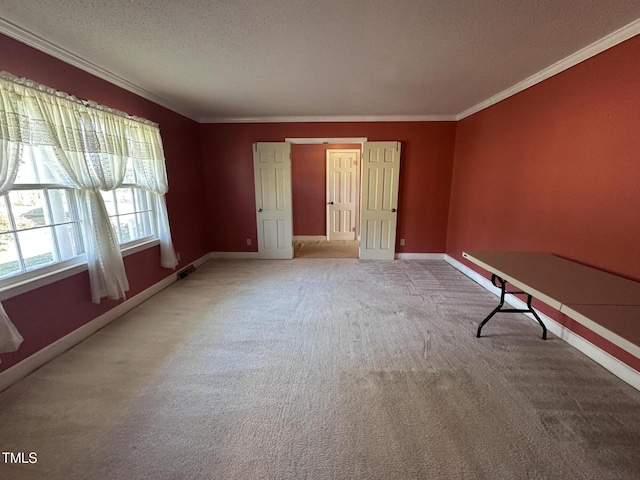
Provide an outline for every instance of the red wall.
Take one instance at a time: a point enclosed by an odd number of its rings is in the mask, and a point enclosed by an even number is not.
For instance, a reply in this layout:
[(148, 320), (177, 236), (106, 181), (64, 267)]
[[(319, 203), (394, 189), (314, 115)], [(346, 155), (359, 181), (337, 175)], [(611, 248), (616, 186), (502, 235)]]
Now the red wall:
[[(316, 137), (325, 138), (348, 137), (366, 137), (372, 141), (397, 140), (402, 142), (397, 239), (406, 238), (406, 246), (396, 246), (397, 252), (445, 252), (447, 222), (456, 122), (377, 122), (373, 123), (280, 123), (258, 124), (201, 124), (202, 155), (206, 190), (206, 200), (209, 211), (208, 221), (210, 250), (234, 252), (245, 251), (257, 251), (257, 239), (253, 172), (252, 143), (260, 141), (283, 141), (287, 137)], [(247, 237), (253, 241), (251, 246), (246, 245)]]
[[(197, 123), (171, 111), (7, 37), (0, 34), (0, 69), (22, 77), (26, 77), (59, 90), (115, 108), (159, 123), (164, 144), (170, 192), (166, 196), (175, 249), (181, 253), (182, 261), (179, 268), (209, 252), (205, 243), (203, 188)], [(4, 301), (5, 310), (25, 339), (17, 353), (3, 354), (0, 371), (9, 367), (117, 305), (118, 302), (103, 300), (100, 305), (91, 304), (88, 276), (86, 272)], [(127, 294), (129, 298), (172, 274), (171, 270), (160, 268), (158, 246), (124, 258), (131, 289)]]
[(521, 250), (548, 251), (640, 281), (640, 35), (458, 123), (446, 253), (461, 261), (462, 250)]
[[(463, 250), (514, 250), (547, 251), (640, 281), (640, 96), (640, 37), (635, 37), (519, 94), (459, 122), (457, 135), (446, 253), (483, 274), (488, 274), (460, 257)], [(640, 369), (640, 361), (567, 317), (535, 300), (534, 306), (571, 330), (635, 369)]]
[[(182, 254), (182, 266), (210, 251), (256, 251), (256, 226), (251, 143), (258, 141), (283, 141), (285, 137), (366, 137), (370, 140), (397, 140), (402, 142), (398, 227), (398, 239), (406, 238), (405, 247), (396, 246), (397, 252), (445, 252), (462, 262), (461, 251), (494, 249), (551, 251), (640, 281), (640, 160), (640, 93), (640, 36), (630, 40), (460, 122), (210, 124), (200, 125), (164, 108), (8, 38), (0, 35), (0, 69), (160, 123), (164, 143), (170, 186), (167, 202), (176, 249)], [(113, 307), (116, 302), (91, 303), (86, 272), (3, 302), (7, 312), (26, 338), (19, 352), (3, 355), (0, 369), (7, 368)], [(324, 164), (307, 163), (304, 156), (294, 160), (294, 226), (298, 235), (319, 235), (324, 233)], [(133, 296), (171, 273), (159, 267), (157, 247), (125, 258)]]
[(326, 236), (326, 151), (330, 149), (361, 149), (361, 144), (349, 144), (313, 145), (293, 144), (291, 148), (292, 154), (292, 193), (293, 215), (293, 235)]

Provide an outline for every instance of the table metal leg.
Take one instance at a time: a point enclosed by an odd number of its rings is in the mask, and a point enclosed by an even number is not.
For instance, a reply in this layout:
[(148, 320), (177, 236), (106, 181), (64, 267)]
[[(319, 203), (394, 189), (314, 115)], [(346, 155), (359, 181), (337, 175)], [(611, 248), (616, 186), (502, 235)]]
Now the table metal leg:
[[(531, 313), (541, 326), (543, 330), (542, 339), (547, 339), (547, 329), (546, 327), (538, 315), (533, 309), (531, 304), (532, 300), (531, 295), (521, 291), (507, 291), (506, 286), (507, 282), (501, 278), (494, 274), (492, 274), (491, 280), (494, 286), (499, 287), (501, 290), (500, 300), (499, 305), (479, 324), (476, 337), (481, 338), (481, 331), (485, 324), (497, 313)], [(522, 294), (527, 295), (527, 309), (503, 308), (506, 294), (513, 294), (511, 295)]]

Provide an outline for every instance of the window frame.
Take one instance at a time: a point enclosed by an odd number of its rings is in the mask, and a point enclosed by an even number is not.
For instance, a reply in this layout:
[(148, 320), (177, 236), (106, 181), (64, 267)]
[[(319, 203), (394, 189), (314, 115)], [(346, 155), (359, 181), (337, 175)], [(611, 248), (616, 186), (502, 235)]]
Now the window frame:
[[(16, 296), (59, 281), (88, 270), (86, 252), (73, 258), (53, 263), (9, 276), (0, 280), (0, 301)], [(123, 243), (119, 243), (120, 250), (123, 257), (154, 247), (160, 244), (158, 233), (155, 205), (151, 197), (151, 193), (134, 183), (124, 183), (118, 188), (128, 188), (139, 189), (141, 194), (145, 195), (148, 203), (148, 209), (134, 211), (133, 214), (144, 212), (149, 218), (152, 234)], [(75, 193), (74, 189), (57, 184), (47, 183), (20, 183), (14, 184), (10, 190), (3, 194), (8, 204), (10, 192), (18, 190), (33, 190), (45, 192), (49, 190), (69, 190), (73, 192), (70, 208), (78, 212), (80, 200)], [(55, 229), (55, 226), (68, 224), (75, 222), (52, 223), (22, 230), (18, 230), (14, 217), (10, 220), (14, 228), (5, 233), (45, 228)], [(50, 201), (46, 193), (44, 201), (47, 209), (46, 217), (52, 219)], [(14, 216), (13, 207), (8, 205), (10, 217)], [(20, 252), (20, 263), (23, 264), (24, 260)], [(110, 190), (114, 195), (115, 200), (115, 190)], [(56, 247), (58, 242), (54, 240)]]
[[(158, 232), (156, 214), (151, 193), (134, 183), (123, 183), (116, 189), (105, 191), (101, 191), (104, 200), (104, 194), (111, 194), (113, 199), (113, 205), (116, 213), (114, 215), (108, 214), (110, 220), (114, 217), (118, 218), (129, 215), (136, 215), (143, 214), (148, 215), (149, 226), (152, 232), (150, 235), (146, 235), (130, 241), (119, 243), (121, 251), (126, 248), (135, 247), (137, 244), (158, 238)], [(126, 213), (119, 213), (118, 208), (117, 195), (117, 190), (131, 188), (134, 206), (134, 211)], [(139, 190), (140, 194), (145, 195), (148, 208), (142, 209), (137, 209), (137, 205), (138, 201), (135, 193), (135, 189)], [(118, 228), (113, 227), (119, 242), (122, 237), (120, 222), (117, 222)]]
[[(57, 266), (67, 267), (86, 260), (85, 248), (80, 229), (82, 228), (78, 210), (78, 199), (74, 190), (68, 187), (64, 187), (57, 184), (15, 184), (10, 190), (1, 195), (6, 203), (9, 222), (9, 229), (1, 232), (2, 235), (13, 234), (17, 253), (17, 258), (21, 271), (0, 279), (0, 288), (11, 283), (13, 278), (26, 279), (34, 276), (38, 276), (38, 272), (45, 272), (57, 270)], [(74, 255), (70, 258), (53, 261), (36, 268), (28, 268), (18, 233), (40, 230), (49, 230), (51, 237), (53, 258), (62, 258), (60, 235), (57, 231), (58, 226), (73, 225), (75, 230), (72, 234), (80, 247), (81, 253)], [(11, 200), (11, 193), (17, 191), (32, 191), (42, 192), (42, 207), (43, 215), (47, 223), (26, 228), (19, 228), (15, 211), (16, 207)], [(72, 219), (61, 222), (55, 222), (52, 214), (53, 210), (49, 190), (67, 191), (67, 200), (69, 208), (73, 215)]]
[[(21, 278), (27, 274), (22, 274), (6, 278), (14, 281), (9, 284), (0, 285), (0, 302), (22, 294), (57, 282), (78, 274), (88, 271), (88, 265), (86, 260), (86, 256), (83, 255), (77, 263), (73, 263), (65, 264), (59, 263), (49, 266), (59, 268), (45, 272), (46, 268), (36, 269), (29, 273), (39, 273), (29, 278)], [(155, 238), (133, 245), (121, 249), (122, 256), (126, 257), (161, 244), (159, 238)]]

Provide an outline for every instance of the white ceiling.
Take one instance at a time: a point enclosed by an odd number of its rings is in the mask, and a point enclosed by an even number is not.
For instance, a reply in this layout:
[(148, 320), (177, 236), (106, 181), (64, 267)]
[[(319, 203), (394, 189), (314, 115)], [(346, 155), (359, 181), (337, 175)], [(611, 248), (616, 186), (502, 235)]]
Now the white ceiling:
[[(277, 117), (304, 117), (308, 119), (460, 118), (605, 48), (640, 32), (640, 0), (226, 0), (1, 0), (0, 11), (1, 31), (199, 121), (273, 119)], [(572, 55), (615, 31), (612, 37), (576, 55)], [(570, 56), (564, 64), (548, 67)]]

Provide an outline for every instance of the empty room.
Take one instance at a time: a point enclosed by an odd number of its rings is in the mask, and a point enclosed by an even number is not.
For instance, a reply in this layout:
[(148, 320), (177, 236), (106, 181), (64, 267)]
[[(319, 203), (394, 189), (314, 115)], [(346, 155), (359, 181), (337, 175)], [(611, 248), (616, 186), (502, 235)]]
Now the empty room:
[(640, 479), (640, 4), (637, 0), (549, 2), (480, 0), (260, 1), (106, 2), (3, 0), (0, 15), (0, 479)]

